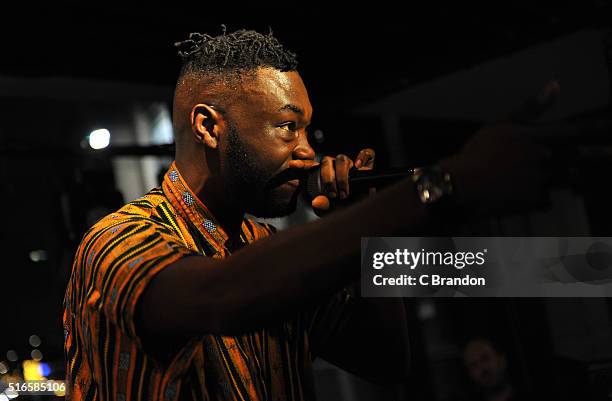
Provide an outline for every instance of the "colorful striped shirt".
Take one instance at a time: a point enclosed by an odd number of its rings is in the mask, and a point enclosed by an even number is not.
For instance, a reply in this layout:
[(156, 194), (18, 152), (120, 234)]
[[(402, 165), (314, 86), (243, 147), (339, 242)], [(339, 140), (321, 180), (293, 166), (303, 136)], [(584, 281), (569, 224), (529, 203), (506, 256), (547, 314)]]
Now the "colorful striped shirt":
[[(316, 309), (300, 313), (293, 319), (238, 336), (204, 335), (184, 341), (165, 358), (151, 353), (154, 348), (140, 338), (134, 319), (137, 304), (147, 286), (155, 275), (181, 258), (194, 254), (223, 259), (231, 254), (225, 242), (229, 239), (223, 229), (204, 205), (189, 188), (174, 163), (165, 175), (162, 185), (97, 222), (85, 235), (77, 251), (65, 297), (63, 317), (67, 368), (67, 400), (129, 401), (222, 400), (314, 400), (312, 360), (341, 327), (348, 314), (350, 296), (343, 291)], [(240, 238), (243, 243), (248, 244), (275, 233), (272, 226), (244, 218)]]

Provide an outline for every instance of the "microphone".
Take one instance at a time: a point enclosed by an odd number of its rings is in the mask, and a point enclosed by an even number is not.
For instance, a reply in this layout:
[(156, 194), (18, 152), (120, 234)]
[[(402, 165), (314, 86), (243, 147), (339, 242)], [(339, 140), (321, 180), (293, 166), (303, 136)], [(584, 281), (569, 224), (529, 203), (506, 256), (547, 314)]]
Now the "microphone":
[[(349, 172), (349, 186), (351, 194), (367, 194), (370, 188), (381, 188), (405, 178), (411, 177), (414, 169), (405, 167), (401, 168), (395, 168), (380, 170), (361, 170), (351, 169)], [(306, 178), (304, 184), (305, 193), (310, 199), (314, 199), (316, 196), (324, 194), (321, 176), (321, 167), (318, 165), (309, 170)]]

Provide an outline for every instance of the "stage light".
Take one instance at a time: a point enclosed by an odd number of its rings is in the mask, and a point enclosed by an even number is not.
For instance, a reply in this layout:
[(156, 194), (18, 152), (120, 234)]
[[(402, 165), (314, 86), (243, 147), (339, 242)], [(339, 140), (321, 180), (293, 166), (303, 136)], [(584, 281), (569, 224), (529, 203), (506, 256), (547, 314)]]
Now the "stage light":
[(427, 300), (420, 302), (418, 305), (418, 313), (419, 319), (423, 321), (425, 320), (429, 320), (435, 318), (436, 314), (437, 314), (436, 307), (434, 303), (428, 300)]
[(36, 361), (38, 361), (42, 360), (43, 356), (41, 351), (37, 349), (35, 349), (31, 351), (31, 358)]
[(34, 250), (29, 253), (30, 260), (35, 263), (39, 262), (43, 262), (47, 260), (48, 256), (46, 251), (44, 250)]
[(89, 144), (91, 148), (96, 150), (105, 148), (109, 145), (110, 141), (110, 134), (109, 130), (103, 128), (101, 129), (97, 129), (93, 131), (89, 134)]
[(40, 363), (40, 372), (42, 375), (43, 376), (47, 377), (51, 374), (51, 370), (50, 366), (46, 363)]
[(16, 351), (14, 350), (9, 350), (6, 355), (6, 356), (9, 361), (14, 362), (18, 360), (18, 355)]
[(60, 386), (55, 392), (54, 390), (54, 394), (59, 397), (64, 397), (65, 395), (65, 386)]
[(25, 360), (22, 364), (23, 372), (23, 376), (26, 381), (42, 380), (46, 379), (42, 374), (42, 370), (40, 366), (40, 362), (33, 360)]
[(40, 346), (42, 342), (39, 336), (38, 336), (34, 334), (29, 337), (29, 343), (32, 347), (36, 347), (35, 348)]

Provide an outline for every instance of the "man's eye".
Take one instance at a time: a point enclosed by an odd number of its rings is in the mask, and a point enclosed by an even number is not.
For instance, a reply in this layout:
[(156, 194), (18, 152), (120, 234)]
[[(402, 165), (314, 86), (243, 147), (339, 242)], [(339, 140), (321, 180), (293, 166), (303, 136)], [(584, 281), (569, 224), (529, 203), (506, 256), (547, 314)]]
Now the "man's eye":
[(280, 128), (286, 130), (286, 131), (295, 132), (297, 128), (297, 124), (294, 122), (288, 122), (281, 125), (280, 124)]

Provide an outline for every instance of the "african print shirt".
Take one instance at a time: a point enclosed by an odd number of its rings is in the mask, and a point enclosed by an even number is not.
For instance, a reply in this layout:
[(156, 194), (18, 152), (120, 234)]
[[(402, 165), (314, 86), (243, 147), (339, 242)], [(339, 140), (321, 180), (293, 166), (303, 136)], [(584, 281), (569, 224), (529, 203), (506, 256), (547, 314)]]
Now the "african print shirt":
[[(145, 289), (157, 273), (181, 258), (195, 254), (218, 258), (228, 258), (227, 235), (205, 206), (189, 188), (174, 163), (165, 175), (163, 185), (98, 221), (85, 235), (77, 251), (69, 284), (65, 295), (63, 316), (67, 370), (67, 400), (141, 401), (208, 400), (310, 400), (315, 398), (311, 362), (330, 336), (338, 331), (347, 313), (350, 296), (343, 291), (315, 310), (299, 314), (295, 319), (238, 336), (205, 335), (185, 341), (165, 358), (150, 353), (151, 349), (141, 339), (134, 321), (136, 306)], [(274, 232), (274, 227), (245, 218), (242, 224), (241, 239), (247, 245)]]

